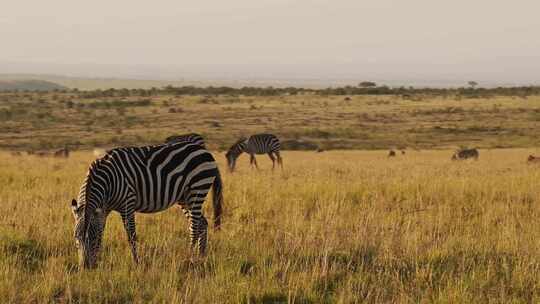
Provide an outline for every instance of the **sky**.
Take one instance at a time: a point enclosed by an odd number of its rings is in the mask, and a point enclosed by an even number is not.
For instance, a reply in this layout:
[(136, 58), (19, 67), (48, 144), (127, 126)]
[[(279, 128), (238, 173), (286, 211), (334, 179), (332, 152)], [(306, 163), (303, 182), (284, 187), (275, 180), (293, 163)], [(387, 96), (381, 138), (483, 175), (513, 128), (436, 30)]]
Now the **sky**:
[(195, 1), (173, 0), (98, 0), (88, 1), (66, 0), (1, 0), (0, 21), (0, 73), (29, 72), (99, 77), (172, 78), (186, 77), (247, 78), (387, 79), (399, 81), (460, 79), (504, 83), (540, 83), (540, 1), (536, 0), (371, 0), (261, 0)]

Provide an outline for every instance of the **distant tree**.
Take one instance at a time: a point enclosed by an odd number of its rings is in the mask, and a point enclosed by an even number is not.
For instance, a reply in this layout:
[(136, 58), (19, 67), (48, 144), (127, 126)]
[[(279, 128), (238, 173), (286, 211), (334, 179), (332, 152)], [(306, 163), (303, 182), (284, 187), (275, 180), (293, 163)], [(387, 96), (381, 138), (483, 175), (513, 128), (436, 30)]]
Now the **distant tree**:
[(476, 81), (469, 81), (468, 84), (470, 87), (474, 89), (478, 84)]
[(364, 82), (360, 82), (358, 86), (362, 88), (372, 88), (377, 86), (378, 85), (374, 82), (366, 81), (362, 81)]

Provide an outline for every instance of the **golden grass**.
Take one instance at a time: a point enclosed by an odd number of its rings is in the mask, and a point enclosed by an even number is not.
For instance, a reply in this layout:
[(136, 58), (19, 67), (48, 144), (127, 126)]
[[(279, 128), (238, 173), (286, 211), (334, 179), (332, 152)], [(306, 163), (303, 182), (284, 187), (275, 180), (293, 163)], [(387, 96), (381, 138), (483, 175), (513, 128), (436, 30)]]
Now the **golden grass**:
[[(202, 134), (211, 149), (226, 149), (240, 137), (263, 132), (275, 133), (282, 141), (299, 139), (312, 142), (325, 149), (358, 149), (367, 150), (403, 147), (426, 149), (455, 148), (461, 145), (479, 148), (533, 147), (538, 145), (536, 131), (540, 115), (540, 96), (532, 96), (526, 99), (514, 97), (502, 97), (463, 99), (453, 96), (446, 97), (430, 96), (414, 101), (397, 96), (351, 96), (351, 101), (345, 101), (343, 96), (331, 96), (311, 95), (255, 97), (249, 96), (174, 96), (168, 95), (94, 98), (86, 99), (72, 93), (0, 93), (0, 149), (57, 149), (67, 144), (73, 149), (91, 149), (95, 147), (110, 147), (159, 143), (172, 134), (195, 132)], [(148, 101), (145, 106), (136, 103), (142, 101)]]
[(95, 271), (79, 272), (73, 238), (73, 221), (69, 207), (70, 199), (75, 196), (93, 155), (78, 151), (68, 160), (0, 155), (0, 298), (2, 302), (27, 303), (61, 302), (268, 303), (276, 302), (309, 303), (399, 302), (408, 303), (540, 302), (540, 234), (538, 198), (539, 194), (540, 167), (525, 165), (525, 158), (532, 150), (512, 149), (508, 150), (481, 150), (480, 161), (450, 162), (451, 151), (412, 151), (388, 160), (385, 151), (284, 152), (285, 171), (271, 173), (269, 159), (258, 157), (262, 171), (250, 170), (245, 156), (240, 159), (238, 173), (226, 174), (223, 155), (217, 153), (225, 183), (225, 214), (223, 231), (210, 233), (210, 249), (207, 259), (190, 262), (187, 222), (177, 207), (158, 214), (137, 216), (141, 263), (138, 267), (132, 263), (127, 241), (118, 215), (112, 214), (108, 221), (100, 264)]

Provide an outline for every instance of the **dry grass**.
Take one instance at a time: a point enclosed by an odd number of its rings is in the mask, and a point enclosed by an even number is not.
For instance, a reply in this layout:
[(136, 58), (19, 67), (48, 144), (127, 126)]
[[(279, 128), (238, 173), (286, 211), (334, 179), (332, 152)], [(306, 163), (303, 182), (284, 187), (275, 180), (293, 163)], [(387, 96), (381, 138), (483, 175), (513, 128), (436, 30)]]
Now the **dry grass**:
[(0, 93), (0, 149), (54, 149), (69, 144), (71, 148), (88, 149), (98, 146), (112, 147), (122, 145), (137, 145), (162, 142), (165, 138), (175, 133), (194, 132), (203, 134), (212, 149), (226, 149), (240, 137), (260, 132), (273, 132), (282, 140), (299, 139), (310, 141), (326, 149), (388, 149), (402, 146), (421, 149), (450, 148), (462, 145), (481, 148), (532, 147), (539, 145), (536, 129), (540, 117), (539, 96), (533, 96), (526, 99), (511, 97), (460, 99), (454, 96), (444, 97), (431, 96), (418, 100), (405, 99), (399, 96), (352, 96), (350, 101), (345, 101), (343, 96), (302, 95), (261, 97), (239, 96), (176, 96), (168, 95), (94, 98), (86, 99), (72, 93)]
[[(117, 214), (109, 218), (100, 265), (96, 271), (78, 272), (69, 201), (76, 194), (92, 155), (79, 152), (67, 160), (0, 155), (0, 297), (5, 303), (85, 302), (248, 303), (394, 302), (411, 303), (425, 302), (460, 303), (487, 302), (540, 302), (540, 261), (538, 257), (540, 233), (538, 204), (540, 167), (525, 165), (525, 157), (534, 150), (481, 150), (480, 161), (450, 162), (451, 151), (421, 151), (387, 160), (385, 151), (359, 152), (284, 152), (285, 171), (271, 173), (269, 160), (259, 157), (263, 170), (258, 172), (249, 169), (245, 157), (241, 159), (238, 173), (231, 175), (224, 172), (226, 208), (223, 231), (210, 234), (210, 251), (207, 259), (189, 262), (187, 223), (177, 207), (155, 215), (138, 215), (137, 220), (142, 264), (136, 266), (132, 263), (125, 234)], [(224, 169), (222, 154), (216, 156)]]

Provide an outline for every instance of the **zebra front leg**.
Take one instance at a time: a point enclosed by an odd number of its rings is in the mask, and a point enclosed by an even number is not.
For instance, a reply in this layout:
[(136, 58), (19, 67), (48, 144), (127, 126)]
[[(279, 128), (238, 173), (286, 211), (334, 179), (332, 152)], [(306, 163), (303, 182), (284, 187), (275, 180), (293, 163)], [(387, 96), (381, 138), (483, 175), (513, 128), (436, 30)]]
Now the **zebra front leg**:
[(283, 164), (282, 159), (279, 152), (280, 151), (276, 151), (274, 152), (277, 157), (278, 164), (280, 165), (282, 170), (283, 170)]
[(259, 168), (254, 154), (250, 154), (251, 158), (252, 164), (254, 164), (256, 169), (259, 170)]
[(271, 151), (270, 153), (269, 151), (268, 155), (272, 161), (273, 167), (272, 165), (272, 170), (276, 169), (275, 168), (275, 159)]
[(133, 211), (129, 211), (121, 214), (123, 223), (128, 237), (128, 240), (130, 244), (132, 255), (135, 263), (137, 264), (139, 260), (138, 258), (136, 245), (137, 241), (136, 233), (135, 216)]

